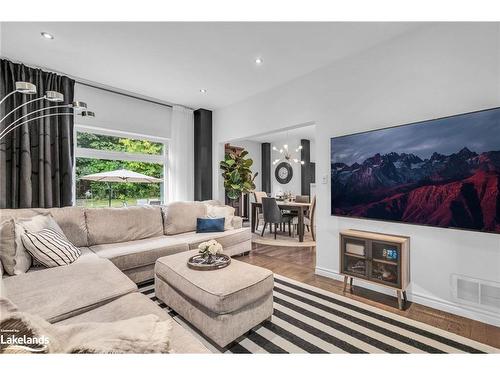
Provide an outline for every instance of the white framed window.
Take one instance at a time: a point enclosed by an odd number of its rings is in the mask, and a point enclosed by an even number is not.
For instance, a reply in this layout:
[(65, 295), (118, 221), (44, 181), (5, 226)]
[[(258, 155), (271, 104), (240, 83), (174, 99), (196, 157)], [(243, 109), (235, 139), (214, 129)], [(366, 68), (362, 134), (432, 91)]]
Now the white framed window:
[[(139, 134), (85, 126), (76, 124), (75, 129), (74, 140), (75, 148), (74, 188), (74, 202), (76, 206), (91, 207), (106, 207), (110, 205), (116, 207), (151, 204), (162, 204), (167, 202), (168, 138), (154, 137)], [(85, 180), (81, 177), (91, 174), (116, 170), (125, 169), (152, 177), (160, 178), (164, 181), (160, 183), (112, 183)]]

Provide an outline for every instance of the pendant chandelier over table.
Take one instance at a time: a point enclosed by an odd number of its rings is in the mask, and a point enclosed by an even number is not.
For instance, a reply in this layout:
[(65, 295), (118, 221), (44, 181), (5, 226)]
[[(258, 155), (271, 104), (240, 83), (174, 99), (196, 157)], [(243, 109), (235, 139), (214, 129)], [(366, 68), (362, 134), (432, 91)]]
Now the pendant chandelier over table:
[(284, 144), (279, 150), (276, 146), (272, 146), (272, 150), (279, 154), (279, 158), (274, 159), (272, 164), (275, 165), (281, 162), (287, 162), (291, 164), (291, 162), (298, 164), (306, 164), (301, 159), (299, 154), (302, 149), (302, 145), (300, 145), (293, 151), (290, 150), (288, 144)]

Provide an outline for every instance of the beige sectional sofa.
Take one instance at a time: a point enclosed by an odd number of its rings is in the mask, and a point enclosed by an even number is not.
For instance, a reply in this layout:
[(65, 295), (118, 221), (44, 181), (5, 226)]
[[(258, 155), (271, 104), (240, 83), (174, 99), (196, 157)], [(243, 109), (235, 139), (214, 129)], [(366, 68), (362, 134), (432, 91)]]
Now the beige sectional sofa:
[[(44, 209), (0, 209), (0, 222), (9, 218), (25, 218), (49, 212), (71, 242), (82, 250), (82, 256), (71, 265), (46, 269), (34, 268), (23, 274), (12, 276), (3, 274), (1, 295), (10, 299), (20, 310), (37, 314), (54, 324), (64, 324), (89, 321), (99, 322), (120, 320), (153, 313), (163, 319), (172, 319), (153, 302), (138, 292), (136, 284), (154, 278), (154, 264), (158, 258), (194, 249), (202, 242), (215, 237), (223, 246), (225, 253), (231, 256), (251, 251), (251, 234), (249, 228), (242, 228), (242, 220), (238, 216), (232, 219), (232, 229), (218, 233), (196, 234), (196, 217), (205, 216), (207, 205), (202, 202), (175, 202), (166, 206), (147, 206), (123, 208), (100, 208), (90, 209), (75, 207)], [(173, 351), (185, 353), (207, 352), (206, 348), (187, 331), (178, 324), (174, 324), (172, 343)]]

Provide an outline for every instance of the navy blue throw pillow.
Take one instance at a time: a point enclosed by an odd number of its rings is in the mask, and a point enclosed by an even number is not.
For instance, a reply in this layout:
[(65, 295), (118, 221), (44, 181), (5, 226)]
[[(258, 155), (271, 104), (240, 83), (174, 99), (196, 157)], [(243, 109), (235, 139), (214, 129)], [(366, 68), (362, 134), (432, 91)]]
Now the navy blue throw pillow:
[(196, 232), (199, 233), (222, 232), (224, 231), (225, 218), (197, 218), (197, 227)]

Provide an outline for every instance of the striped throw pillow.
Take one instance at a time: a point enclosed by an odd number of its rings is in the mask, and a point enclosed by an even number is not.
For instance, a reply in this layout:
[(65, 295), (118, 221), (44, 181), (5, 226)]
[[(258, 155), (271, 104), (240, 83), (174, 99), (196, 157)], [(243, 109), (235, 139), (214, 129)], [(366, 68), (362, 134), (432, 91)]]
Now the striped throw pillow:
[(34, 259), (44, 266), (49, 268), (54, 267), (71, 264), (73, 262), (81, 255), (81, 251), (60, 234), (52, 229), (43, 229), (37, 233), (26, 231), (22, 234), (21, 240), (26, 249)]

